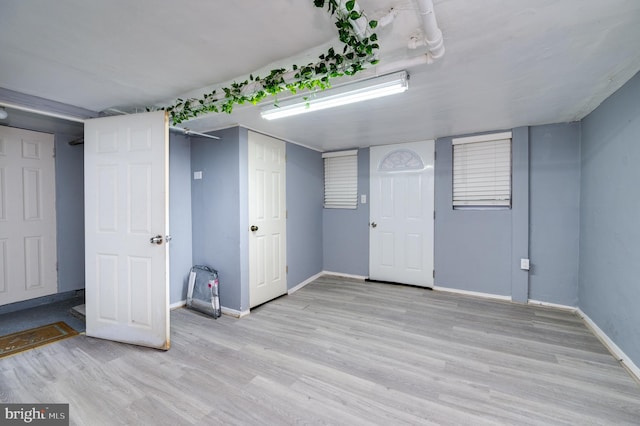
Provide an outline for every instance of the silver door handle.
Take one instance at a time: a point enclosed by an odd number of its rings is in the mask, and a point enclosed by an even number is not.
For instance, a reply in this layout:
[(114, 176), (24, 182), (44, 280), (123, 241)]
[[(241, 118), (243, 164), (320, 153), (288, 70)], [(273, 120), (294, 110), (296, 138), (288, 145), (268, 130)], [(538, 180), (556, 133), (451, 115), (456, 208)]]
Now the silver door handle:
[(371, 222), (370, 225), (372, 228), (376, 228), (377, 226), (378, 225), (374, 222)]
[(150, 243), (153, 244), (161, 245), (163, 241), (163, 237), (161, 235), (157, 235), (155, 236), (150, 238)]

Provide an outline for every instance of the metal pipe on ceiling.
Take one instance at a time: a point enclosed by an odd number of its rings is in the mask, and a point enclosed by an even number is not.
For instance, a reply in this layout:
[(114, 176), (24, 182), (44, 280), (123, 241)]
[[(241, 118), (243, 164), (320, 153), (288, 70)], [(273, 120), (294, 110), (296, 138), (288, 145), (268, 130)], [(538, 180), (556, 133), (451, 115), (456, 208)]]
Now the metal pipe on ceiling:
[[(175, 126), (169, 126), (169, 130), (173, 130), (174, 131), (183, 133), (185, 135), (192, 135), (217, 140), (222, 139), (219, 137), (202, 133), (190, 130), (191, 129)], [(132, 113), (115, 108), (110, 108), (102, 112), (114, 112), (120, 115), (129, 115)]]
[(190, 130), (190, 129), (172, 126), (170, 126), (169, 129), (175, 131), (179, 131), (186, 135), (192, 135), (211, 139), (220, 140), (221, 138), (216, 136), (198, 132)]
[[(442, 32), (438, 26), (433, 4), (433, 0), (417, 0), (420, 15), (422, 23), (422, 27), (424, 39), (424, 43), (414, 43), (413, 46), (417, 47), (418, 44), (425, 44), (428, 50), (428, 54), (433, 60), (441, 58), (445, 52), (443, 36)], [(409, 47), (413, 47), (411, 43)]]
[(8, 102), (0, 101), (0, 106), (8, 108), (22, 111), (54, 118), (80, 123), (84, 123), (86, 119), (79, 117), (71, 116), (34, 108), (24, 106)]

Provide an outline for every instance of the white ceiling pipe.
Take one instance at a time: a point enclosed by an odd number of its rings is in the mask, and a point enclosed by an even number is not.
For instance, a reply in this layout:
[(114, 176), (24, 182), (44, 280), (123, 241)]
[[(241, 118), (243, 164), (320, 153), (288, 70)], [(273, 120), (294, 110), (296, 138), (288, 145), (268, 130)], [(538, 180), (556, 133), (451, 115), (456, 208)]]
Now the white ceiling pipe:
[(221, 138), (216, 136), (198, 132), (190, 130), (191, 129), (180, 127), (174, 126), (170, 126), (169, 129), (175, 131), (181, 132), (185, 135), (190, 136), (192, 135), (211, 139), (220, 140)]
[(421, 17), (425, 40), (430, 55), (433, 59), (437, 59), (443, 56), (445, 52), (443, 37), (442, 33), (438, 26), (434, 11), (433, 0), (417, 0)]
[[(360, 19), (354, 20), (349, 19), (355, 32), (356, 36), (359, 40), (363, 40), (366, 36), (367, 29), (368, 25), (368, 21), (365, 17), (361, 15)], [(340, 3), (340, 10), (344, 15), (348, 15), (351, 12), (346, 9), (346, 0), (342, 0)], [(356, 1), (352, 10), (362, 14), (362, 10)]]
[[(196, 132), (184, 127), (173, 126), (169, 126), (169, 130), (180, 132), (187, 136), (192, 135), (213, 139), (219, 140), (221, 138), (219, 137), (202, 133)], [(104, 111), (107, 112), (114, 112), (119, 115), (130, 115), (135, 113), (126, 112), (116, 108), (110, 108)]]
[(399, 13), (397, 9), (393, 8), (391, 8), (388, 13), (387, 13), (379, 18), (376, 19), (378, 23), (377, 27), (375, 28), (381, 28), (386, 26), (390, 24), (394, 21), (398, 14)]
[(28, 107), (8, 102), (0, 101), (0, 106), (25, 112), (34, 113), (34, 114), (75, 122), (82, 123), (86, 122), (84, 118), (67, 115), (44, 110), (35, 108)]

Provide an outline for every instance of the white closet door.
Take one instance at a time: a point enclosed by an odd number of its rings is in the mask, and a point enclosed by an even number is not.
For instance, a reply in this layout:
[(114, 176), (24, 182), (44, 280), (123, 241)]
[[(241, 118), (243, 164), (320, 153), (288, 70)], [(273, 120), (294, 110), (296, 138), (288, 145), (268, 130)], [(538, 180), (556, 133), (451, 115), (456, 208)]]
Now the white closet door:
[(0, 126), (0, 305), (31, 299), (52, 294), (57, 292), (56, 247), (55, 168), (54, 151), (54, 135)]
[(256, 306), (287, 293), (286, 261), (286, 203), (285, 174), (286, 170), (285, 145), (283, 141), (253, 132), (249, 132), (248, 144), (249, 190), (249, 211), (250, 235), (249, 239), (250, 287), (250, 307)]

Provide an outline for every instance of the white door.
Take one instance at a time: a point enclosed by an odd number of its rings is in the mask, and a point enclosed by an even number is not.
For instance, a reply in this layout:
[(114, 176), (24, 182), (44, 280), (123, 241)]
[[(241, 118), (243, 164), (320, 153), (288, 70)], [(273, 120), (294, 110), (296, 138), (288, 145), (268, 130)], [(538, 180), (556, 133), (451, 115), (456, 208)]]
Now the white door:
[(285, 145), (283, 141), (250, 131), (248, 138), (248, 163), (249, 221), (250, 227), (249, 231), (250, 297), (250, 307), (254, 307), (287, 293), (286, 268), (286, 219), (285, 174), (286, 168)]
[(86, 335), (95, 337), (163, 349), (169, 349), (169, 313), (168, 248), (166, 242), (168, 230), (168, 126), (165, 112), (157, 112), (94, 119), (85, 121), (85, 257), (86, 279)]
[(434, 169), (434, 141), (409, 143), (385, 146), (370, 147), (370, 279), (429, 287), (433, 287)]
[(57, 292), (56, 247), (55, 168), (54, 159), (54, 135), (0, 126), (0, 305), (49, 295)]

